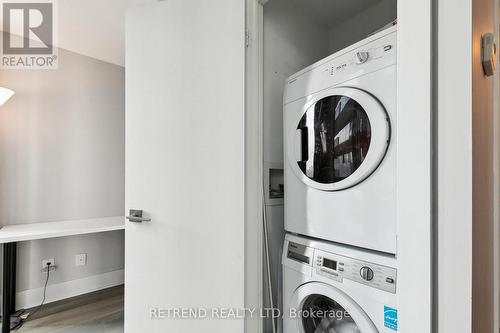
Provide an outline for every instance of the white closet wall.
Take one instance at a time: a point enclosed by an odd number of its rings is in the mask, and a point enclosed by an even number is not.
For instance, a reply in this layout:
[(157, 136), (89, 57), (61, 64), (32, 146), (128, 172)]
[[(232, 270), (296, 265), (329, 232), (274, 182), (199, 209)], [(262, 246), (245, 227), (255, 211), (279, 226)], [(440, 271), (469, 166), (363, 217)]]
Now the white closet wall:
[(265, 161), (283, 163), (283, 137), (282, 124), (283, 92), (286, 78), (327, 55), (329, 50), (329, 32), (327, 27), (322, 25), (313, 17), (306, 13), (299, 7), (291, 6), (288, 0), (271, 0), (264, 8), (264, 127), (265, 131), (264, 144)]
[(380, 0), (379, 2), (359, 12), (353, 16), (348, 17), (344, 20), (333, 26), (330, 30), (330, 36), (329, 47), (330, 53), (336, 52), (366, 37), (376, 31), (384, 27), (384, 25), (389, 23), (395, 20), (397, 16), (397, 0)]
[[(328, 28), (320, 23), (309, 13), (305, 12), (299, 7), (290, 4), (290, 0), (271, 0), (264, 8), (264, 158), (265, 170), (270, 166), (279, 168), (283, 166), (283, 95), (286, 78), (329, 54), (329, 33)], [(276, 307), (281, 301), (281, 255), (284, 236), (284, 213), (282, 204), (271, 204), (266, 204), (269, 230), (273, 295)], [(264, 280), (265, 292), (265, 301), (264, 306), (269, 307), (267, 280)], [(264, 332), (271, 332), (271, 322), (266, 320)], [(265, 177), (269, 177), (266, 172)]]

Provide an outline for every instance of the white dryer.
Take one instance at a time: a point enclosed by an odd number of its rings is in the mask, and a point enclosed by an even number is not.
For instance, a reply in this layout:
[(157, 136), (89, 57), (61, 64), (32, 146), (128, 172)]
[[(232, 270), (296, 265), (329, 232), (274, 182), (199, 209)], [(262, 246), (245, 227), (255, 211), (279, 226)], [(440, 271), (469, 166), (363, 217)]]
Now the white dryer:
[(398, 329), (398, 310), (396, 296), (397, 271), (394, 267), (395, 261), (393, 256), (364, 251), (354, 248), (296, 236), (288, 234), (285, 240), (283, 258), (283, 333), (395, 333)]
[(388, 253), (396, 253), (396, 138), (397, 134), (396, 91), (396, 26), (376, 34), (305, 69), (289, 78), (286, 83), (284, 99), (285, 187), (285, 229), (290, 232), (375, 250)]

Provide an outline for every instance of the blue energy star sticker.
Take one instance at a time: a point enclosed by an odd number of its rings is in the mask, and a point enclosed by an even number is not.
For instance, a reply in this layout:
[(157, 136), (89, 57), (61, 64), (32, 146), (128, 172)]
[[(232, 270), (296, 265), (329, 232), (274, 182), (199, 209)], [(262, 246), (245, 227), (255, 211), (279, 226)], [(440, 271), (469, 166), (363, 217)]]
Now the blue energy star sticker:
[(398, 310), (387, 306), (384, 306), (384, 326), (395, 331), (398, 331)]

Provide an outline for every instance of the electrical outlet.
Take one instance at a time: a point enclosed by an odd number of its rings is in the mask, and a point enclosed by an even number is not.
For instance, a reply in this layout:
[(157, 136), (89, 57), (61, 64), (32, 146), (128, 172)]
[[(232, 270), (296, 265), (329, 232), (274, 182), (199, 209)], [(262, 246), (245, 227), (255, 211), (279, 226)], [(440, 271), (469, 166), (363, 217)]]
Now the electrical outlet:
[(46, 268), (49, 263), (50, 263), (51, 266), (55, 266), (55, 259), (45, 259), (43, 260), (42, 261), (42, 269)]
[(47, 272), (47, 267), (49, 266), (48, 264), (50, 263), (50, 271), (54, 271), (56, 268), (55, 263), (55, 259), (45, 259), (43, 260), (42, 261), (42, 272)]
[(79, 254), (75, 255), (75, 265), (78, 266), (85, 266), (87, 263), (87, 254), (85, 253), (81, 254)]

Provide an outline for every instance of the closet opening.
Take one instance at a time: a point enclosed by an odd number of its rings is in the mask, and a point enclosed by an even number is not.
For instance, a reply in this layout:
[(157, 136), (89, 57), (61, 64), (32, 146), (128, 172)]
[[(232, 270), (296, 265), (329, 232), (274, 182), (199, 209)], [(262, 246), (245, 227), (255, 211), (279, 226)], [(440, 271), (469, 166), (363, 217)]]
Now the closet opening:
[[(285, 232), (284, 200), (279, 196), (286, 186), (283, 170), (285, 165), (284, 156), (283, 104), (285, 84), (290, 76), (338, 52), (362, 40), (379, 31), (395, 25), (397, 18), (397, 0), (357, 0), (344, 2), (317, 0), (270, 0), (259, 2), (263, 5), (256, 14), (260, 19), (255, 30), (250, 30), (251, 42), (258, 43), (260, 51), (252, 54), (259, 59), (251, 70), (256, 80), (250, 86), (257, 87), (249, 97), (259, 101), (260, 111), (262, 119), (262, 156), (264, 212), (262, 275), (262, 308), (282, 308), (282, 261)], [(278, 319), (265, 318), (263, 325), (263, 333), (280, 332), (283, 323)]]

